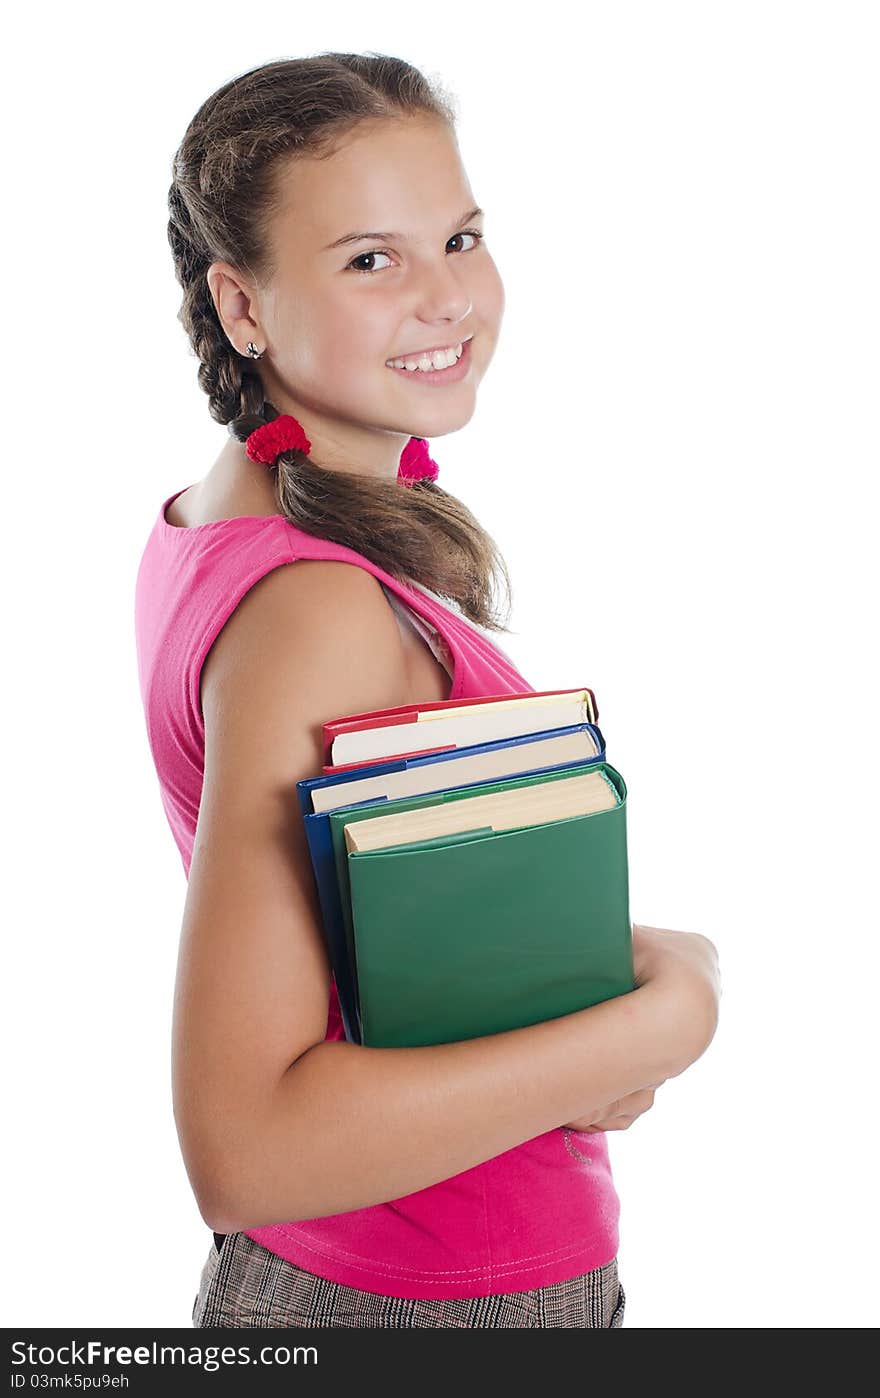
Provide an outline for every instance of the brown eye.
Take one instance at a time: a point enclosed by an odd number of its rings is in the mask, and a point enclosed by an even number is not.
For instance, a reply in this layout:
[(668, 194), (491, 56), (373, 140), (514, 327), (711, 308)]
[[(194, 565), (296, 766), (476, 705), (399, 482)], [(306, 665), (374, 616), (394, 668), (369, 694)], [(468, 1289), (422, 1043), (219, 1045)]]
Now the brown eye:
[(367, 259), (373, 259), (380, 256), (389, 256), (381, 250), (376, 250), (363, 253), (354, 258), (348, 266), (355, 271), (369, 274), (383, 268), (367, 267), (359, 267), (354, 265)]
[(472, 248), (462, 249), (465, 251), (469, 251), (476, 247), (482, 239), (484, 235), (480, 232), (472, 230), (453, 235), (453, 239), (449, 239), (451, 243), (456, 238), (473, 237), (476, 241)]
[[(371, 275), (378, 271), (385, 270), (381, 267), (356, 265), (365, 261), (382, 256), (391, 256), (385, 250), (371, 250), (358, 255), (347, 266), (346, 270), (351, 270), (364, 275)], [(454, 250), (459, 251), (473, 251), (486, 235), (476, 230), (468, 230), (455, 235), (449, 240), (450, 244), (457, 239), (472, 237), (475, 241), (472, 247)]]

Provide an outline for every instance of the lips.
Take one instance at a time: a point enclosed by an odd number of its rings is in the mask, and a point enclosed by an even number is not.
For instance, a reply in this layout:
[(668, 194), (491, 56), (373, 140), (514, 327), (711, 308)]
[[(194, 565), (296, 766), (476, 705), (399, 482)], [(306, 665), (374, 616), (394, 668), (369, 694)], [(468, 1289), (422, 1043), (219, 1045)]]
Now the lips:
[(403, 376), (409, 384), (417, 384), (420, 388), (452, 385), (467, 377), (470, 372), (472, 336), (462, 343), (462, 355), (447, 368), (436, 370), (409, 370), (392, 365), (386, 365), (392, 373)]
[(404, 353), (390, 357), (389, 361), (386, 361), (386, 366), (391, 367), (390, 360), (398, 359), (405, 360), (419, 359), (423, 357), (431, 355), (442, 350), (454, 349), (457, 344), (462, 343), (463, 352), (466, 344), (473, 338), (473, 334), (451, 344), (439, 344), (433, 347)]

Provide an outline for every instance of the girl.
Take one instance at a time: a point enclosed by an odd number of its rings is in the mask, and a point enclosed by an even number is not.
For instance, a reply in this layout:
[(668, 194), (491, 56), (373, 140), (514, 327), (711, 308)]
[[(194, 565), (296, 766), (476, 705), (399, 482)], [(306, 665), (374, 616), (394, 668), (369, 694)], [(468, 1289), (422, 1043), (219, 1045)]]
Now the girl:
[(295, 790), (297, 780), (321, 772), (321, 722), (335, 715), (403, 704), (533, 689), (489, 635), (505, 629), (493, 606), (493, 584), (508, 575), (491, 539), (464, 505), (440, 487), (425, 441), (468, 423), (500, 330), (504, 294), (456, 143), (452, 103), (415, 68), (392, 57), (329, 53), (259, 66), (219, 88), (195, 114), (174, 160), (168, 233), (184, 301), (180, 316), (199, 361), (198, 380), (230, 438), (202, 479), (163, 501), (137, 573), (136, 620), (140, 684), (163, 803), (188, 877), (174, 1009), (172, 1095), (181, 1148), (200, 1212), (214, 1236), (191, 1317), (196, 1327), (617, 1327), (626, 1301), (617, 1273), (618, 1206), (604, 1133), (625, 1128), (652, 1104), (655, 1088), (703, 1054), (716, 1029), (719, 992), (716, 948), (702, 935), (635, 927), (635, 991), (545, 1023), (469, 1041), (408, 1049), (370, 1049), (345, 1040)]

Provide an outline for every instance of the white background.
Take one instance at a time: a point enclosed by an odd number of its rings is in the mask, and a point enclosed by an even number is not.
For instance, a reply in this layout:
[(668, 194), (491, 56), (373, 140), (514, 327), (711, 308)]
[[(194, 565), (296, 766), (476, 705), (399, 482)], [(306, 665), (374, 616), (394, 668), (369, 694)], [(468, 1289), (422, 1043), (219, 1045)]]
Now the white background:
[(507, 6), (153, 4), (138, 23), (109, 5), (34, 8), (6, 75), (6, 256), (6, 624), (11, 664), (5, 689), (6, 912), (4, 1324), (186, 1326), (211, 1236), (198, 1214), (178, 1148), (170, 1101), (170, 1020), (184, 874), (162, 809), (138, 692), (133, 624), (133, 580), (161, 500), (203, 476), (225, 438), (197, 385), (164, 230), (172, 154), (198, 104), (227, 78), (263, 61), (333, 49), (396, 52), (449, 84), (459, 102), (461, 148), (508, 299), (501, 340), (470, 425), (433, 445), (445, 488), (463, 497), (500, 544), (514, 581), (514, 634), (498, 639), (536, 688), (593, 686), (610, 759), (628, 778), (633, 920), (707, 933), (720, 949), (724, 989), (720, 1027), (707, 1053), (627, 1132), (608, 1135), (622, 1206), (620, 1260), (628, 1327), (863, 1327), (877, 1325), (876, 982), (876, 509), (880, 247), (877, 6), (857, 3), (547, 3), (516, 16)]

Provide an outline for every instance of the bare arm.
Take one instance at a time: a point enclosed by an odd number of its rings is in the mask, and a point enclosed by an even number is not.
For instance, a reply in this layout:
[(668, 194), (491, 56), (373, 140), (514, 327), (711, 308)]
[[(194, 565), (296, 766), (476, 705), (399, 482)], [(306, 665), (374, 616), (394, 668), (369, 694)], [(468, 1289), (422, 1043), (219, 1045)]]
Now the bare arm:
[(247, 1165), (229, 1196), (230, 1210), (218, 1232), (350, 1210), (398, 1198), (461, 1172), (584, 1113), (638, 1090), (649, 1080), (673, 1075), (663, 1055), (664, 1038), (670, 1038), (659, 996), (647, 987), (553, 1021), (465, 1042), (409, 1049), (375, 1049), (342, 1042), (325, 1042), (310, 1049), (290, 1067), (263, 1114), (255, 1119)]
[(549, 1022), (461, 1043), (406, 1049), (377, 1049), (325, 1040), (330, 977), (309, 857), (295, 791), (296, 780), (321, 771), (320, 724), (328, 717), (409, 701), (400, 630), (376, 580), (359, 567), (340, 563), (302, 562), (273, 571), (250, 591), (222, 631), (202, 671), (202, 696), (206, 735), (205, 779), (181, 937), (174, 1011), (173, 1074), (175, 1115), (186, 1166), (205, 1222), (222, 1232), (351, 1210), (400, 1197), (463, 1171), (541, 1133), (678, 1071), (701, 1051), (700, 1028), (690, 1030), (688, 1048), (670, 1020), (668, 1003), (650, 983), (616, 999)]

